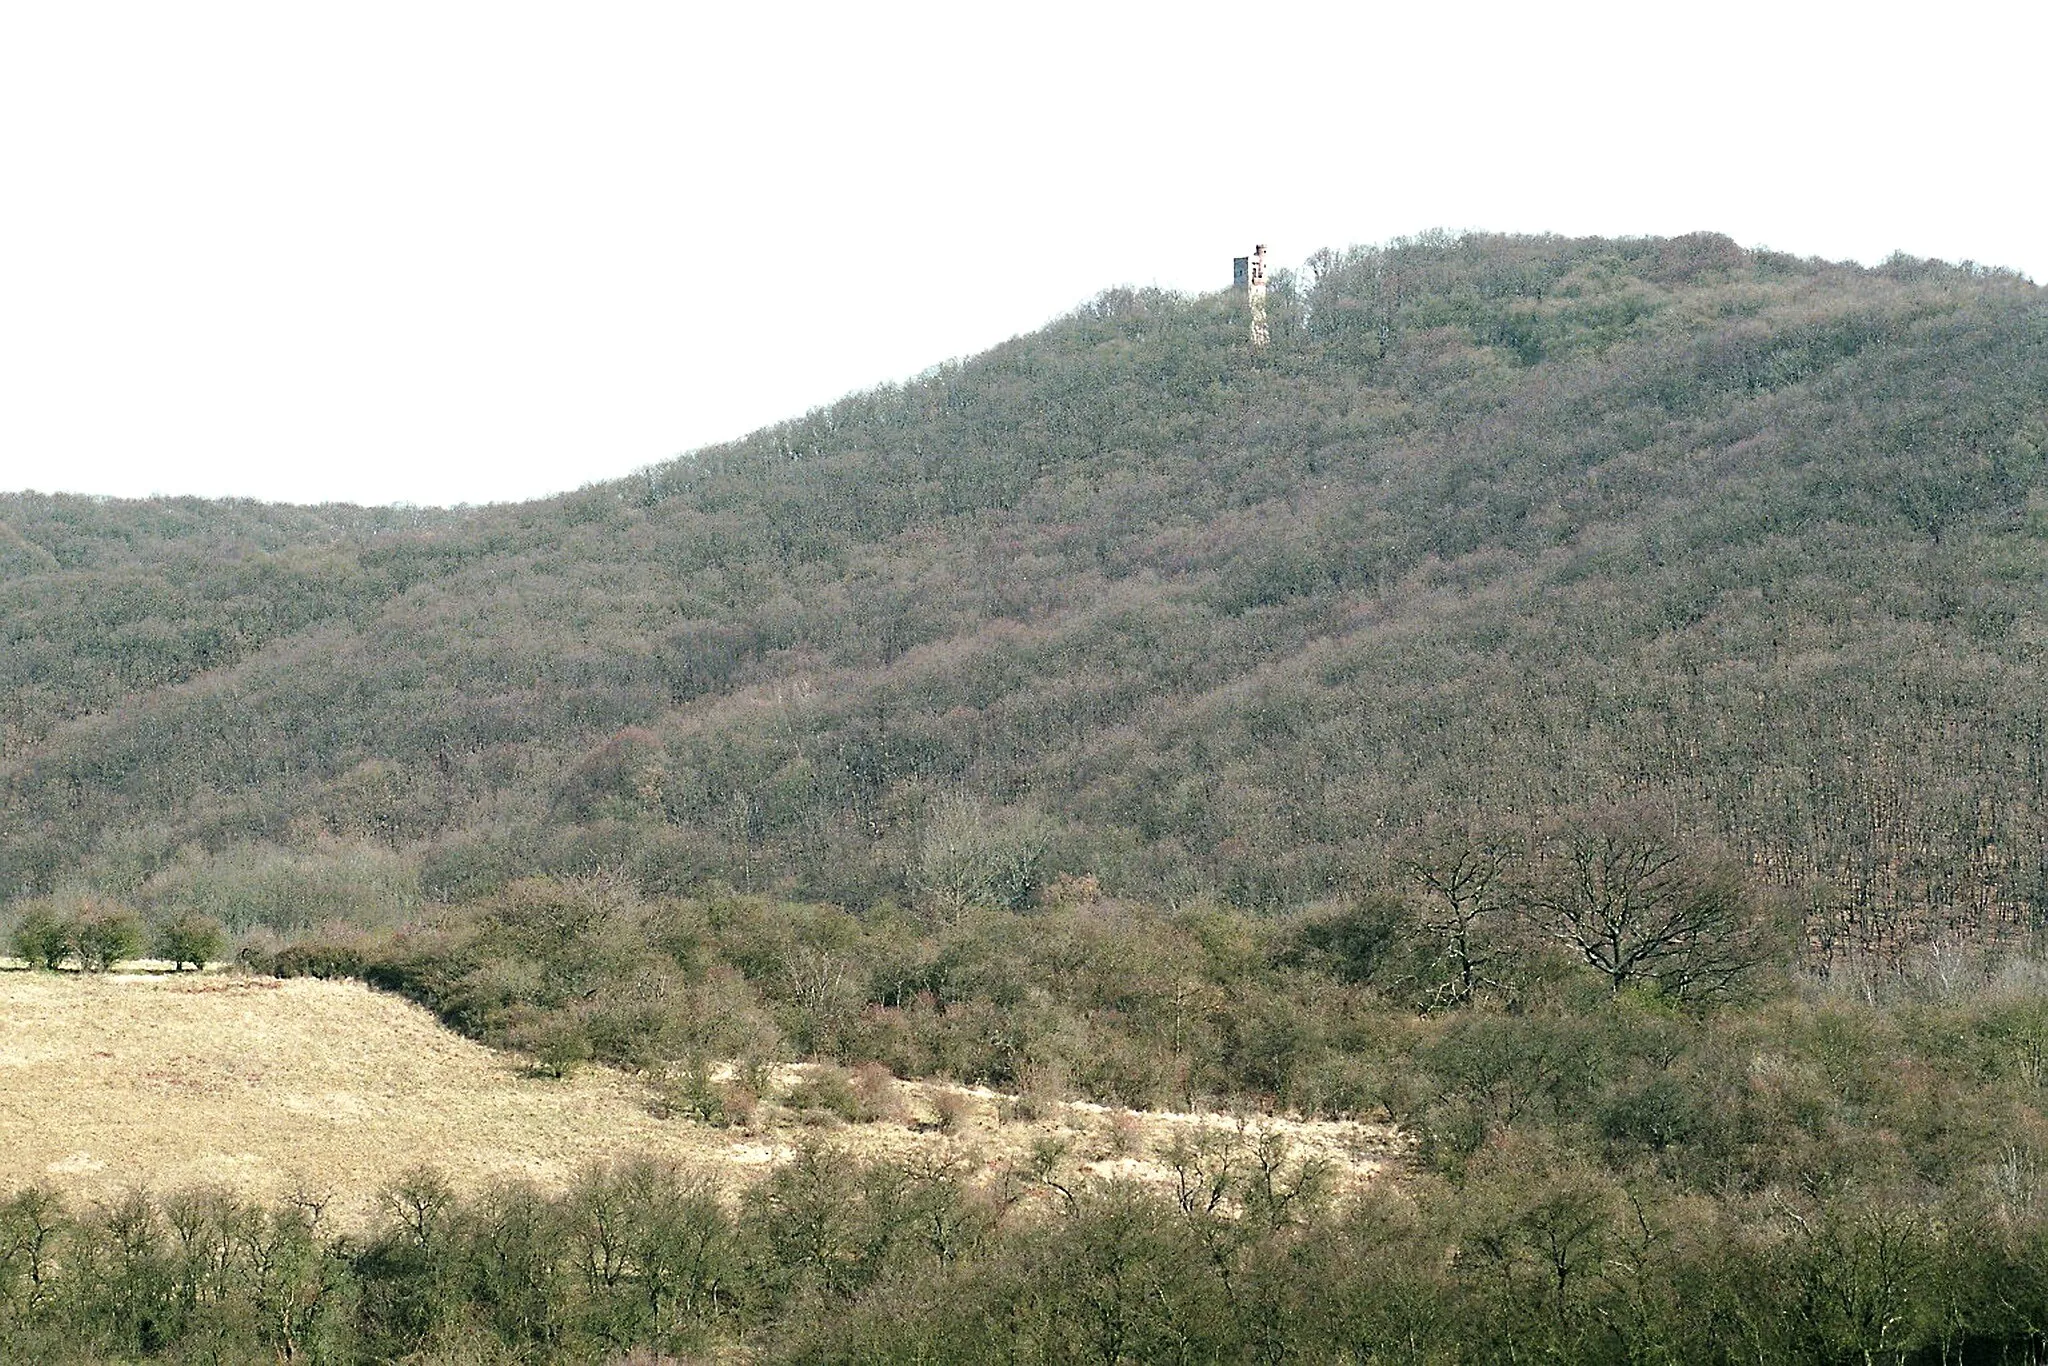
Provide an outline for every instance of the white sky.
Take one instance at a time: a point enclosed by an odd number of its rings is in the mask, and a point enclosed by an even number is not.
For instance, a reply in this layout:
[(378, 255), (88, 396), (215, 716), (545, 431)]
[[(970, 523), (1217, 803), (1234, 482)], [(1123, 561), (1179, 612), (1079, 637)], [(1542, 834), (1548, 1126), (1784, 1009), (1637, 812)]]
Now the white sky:
[(0, 488), (430, 503), (524, 498), (614, 476), (1029, 330), (1114, 283), (1217, 289), (1254, 239), (1271, 243), (1278, 262), (1437, 226), (1616, 235), (1719, 229), (1745, 244), (1874, 263), (1893, 250), (2012, 266), (2048, 280), (2047, 6), (1828, 4), (1426, 4), (705, 6), (674, 3), (115, 3), (0, 0)]

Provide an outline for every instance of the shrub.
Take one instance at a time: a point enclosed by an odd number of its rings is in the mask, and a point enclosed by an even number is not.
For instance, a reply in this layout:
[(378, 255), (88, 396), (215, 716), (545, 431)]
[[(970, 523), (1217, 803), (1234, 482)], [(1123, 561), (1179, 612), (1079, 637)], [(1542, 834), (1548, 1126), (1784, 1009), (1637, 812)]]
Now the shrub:
[(173, 961), (174, 969), (181, 970), (187, 962), (196, 970), (203, 970), (207, 963), (218, 958), (225, 946), (226, 932), (220, 921), (209, 915), (187, 911), (162, 922), (157, 926), (154, 940), (157, 956)]
[(1104, 1117), (1101, 1127), (1101, 1136), (1105, 1152), (1111, 1157), (1126, 1158), (1139, 1155), (1143, 1148), (1144, 1133), (1141, 1125), (1132, 1111), (1119, 1109), (1112, 1111)]
[(1667, 1072), (1658, 1074), (1611, 1095), (1596, 1117), (1601, 1135), (1618, 1148), (1636, 1147), (1658, 1152), (1692, 1137), (1703, 1125), (1699, 1095), (1684, 1080)]
[(35, 967), (56, 971), (72, 953), (74, 945), (74, 927), (72, 918), (47, 901), (31, 902), (18, 916), (11, 937), (13, 953)]
[(122, 907), (92, 903), (78, 917), (73, 926), (72, 944), (82, 969), (88, 972), (108, 972), (117, 962), (136, 956), (144, 941), (143, 925), (134, 912)]
[(759, 1090), (742, 1075), (719, 1086), (718, 1097), (725, 1124), (742, 1128), (751, 1128), (756, 1119), (759, 1102)]
[(999, 1103), (999, 1115), (1003, 1122), (1034, 1123), (1059, 1117), (1067, 1092), (1064, 1070), (1056, 1065), (1034, 1064), (1025, 1068), (1019, 1080), (1018, 1095)]
[(862, 1064), (854, 1070), (852, 1084), (858, 1104), (858, 1116), (863, 1122), (900, 1121), (904, 1118), (904, 1103), (900, 1085), (889, 1069), (876, 1061)]
[(791, 1086), (781, 1099), (783, 1106), (800, 1113), (824, 1113), (851, 1122), (861, 1118), (860, 1101), (846, 1075), (837, 1068), (821, 1067)]
[(339, 925), (327, 927), (307, 937), (279, 944), (252, 935), (241, 956), (253, 969), (281, 978), (308, 976), (321, 979), (367, 976), (374, 964), (375, 941), (361, 931)]
[(949, 1088), (935, 1088), (928, 1093), (934, 1111), (936, 1127), (942, 1132), (950, 1134), (957, 1133), (965, 1127), (971, 1111), (971, 1102), (965, 1094)]
[(711, 1078), (709, 1071), (701, 1062), (692, 1062), (661, 1077), (655, 1087), (655, 1111), (659, 1117), (692, 1119), (720, 1126), (727, 1124), (726, 1088)]
[(1351, 903), (1339, 911), (1301, 920), (1283, 943), (1280, 961), (1286, 965), (1309, 967), (1350, 985), (1371, 982), (1398, 953), (1404, 928), (1400, 908), (1389, 900), (1367, 899)]
[(558, 1078), (566, 1077), (593, 1055), (592, 1044), (582, 1021), (564, 1012), (551, 1012), (518, 1018), (507, 1030), (506, 1041), (511, 1047), (529, 1056), (536, 1072)]

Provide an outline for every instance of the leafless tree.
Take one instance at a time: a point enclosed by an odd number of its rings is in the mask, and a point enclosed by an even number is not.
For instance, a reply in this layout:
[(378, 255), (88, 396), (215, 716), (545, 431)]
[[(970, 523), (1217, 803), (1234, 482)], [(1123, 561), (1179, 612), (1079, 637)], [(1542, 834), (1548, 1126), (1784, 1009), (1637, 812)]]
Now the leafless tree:
[(1432, 990), (1433, 1005), (1452, 1006), (1469, 1002), (1480, 989), (1502, 985), (1486, 970), (1495, 964), (1499, 951), (1489, 930), (1510, 909), (1512, 876), (1523, 856), (1521, 842), (1506, 834), (1466, 828), (1442, 827), (1426, 832), (1394, 857), (1395, 870), (1421, 894), (1416, 925), (1433, 940), (1449, 975)]
[(1541, 929), (1606, 978), (1612, 992), (1640, 984), (1684, 1000), (1729, 995), (1777, 951), (1767, 920), (1740, 878), (1726, 868), (1694, 859), (1676, 841), (1635, 816), (1615, 815), (1568, 821), (1546, 836), (1526, 903)]

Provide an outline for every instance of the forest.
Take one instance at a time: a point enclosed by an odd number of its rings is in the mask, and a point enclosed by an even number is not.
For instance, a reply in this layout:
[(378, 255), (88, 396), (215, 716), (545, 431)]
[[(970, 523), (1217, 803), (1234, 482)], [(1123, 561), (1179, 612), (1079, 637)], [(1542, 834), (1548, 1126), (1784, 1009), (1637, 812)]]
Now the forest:
[[(1062, 1151), (998, 1173), (852, 1159), (820, 1140), (745, 1191), (624, 1158), (563, 1191), (516, 1184), (462, 1193), (428, 1167), (395, 1181), (376, 1230), (337, 1230), (317, 1205), (175, 1190), (89, 1207), (36, 1187), (0, 1199), (0, 1342), (21, 1361), (2020, 1362), (2048, 1359), (2048, 669), (2048, 299), (2013, 272), (1897, 257), (1875, 268), (1786, 257), (1704, 234), (1664, 240), (1432, 235), (1316, 256), (1273, 280), (1271, 346), (1250, 348), (1241, 298), (1114, 289), (1040, 331), (719, 447), (540, 503), (428, 511), (0, 494), (0, 918), (20, 959), (89, 972), (141, 947), (261, 973), (362, 978), (558, 1075), (598, 1063), (640, 1075), (682, 1122), (743, 1125), (774, 1062), (993, 1086), (1019, 1101), (1371, 1118), (1409, 1136), (1407, 1167), (1363, 1196), (1271, 1145), (1173, 1153), (1177, 1193), (1080, 1178)], [(850, 1081), (809, 1099), (857, 1121)]]
[(258, 890), (278, 878), (319, 884), (302, 923), (403, 900), (457, 903), (527, 875), (620, 872), (652, 891), (683, 892), (705, 878), (855, 907), (917, 899), (928, 837), (969, 805), (994, 841), (1037, 850), (1014, 896), (1063, 871), (1151, 900), (1267, 911), (1317, 902), (1428, 817), (1482, 813), (1528, 820), (1629, 799), (1661, 804), (1675, 829), (1725, 848), (1770, 885), (1829, 900), (1835, 931), (1865, 940), (2023, 924), (2043, 894), (2040, 631), (2048, 374), (2040, 290), (2010, 273), (1898, 259), (1874, 270), (1777, 257), (1709, 237), (1631, 241), (1442, 237), (1319, 256), (1275, 284), (1273, 346), (1253, 355), (1233, 298), (1113, 291), (1039, 333), (713, 450), (542, 503), (437, 512), (5, 496), (0, 514), (0, 895), (82, 886), (145, 905), (216, 904), (233, 927), (293, 920)]

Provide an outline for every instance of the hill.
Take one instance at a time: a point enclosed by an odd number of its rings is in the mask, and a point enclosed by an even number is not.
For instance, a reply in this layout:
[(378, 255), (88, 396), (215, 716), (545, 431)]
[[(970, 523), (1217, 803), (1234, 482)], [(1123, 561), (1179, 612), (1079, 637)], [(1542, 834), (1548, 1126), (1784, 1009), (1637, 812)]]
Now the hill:
[[(2012, 274), (1898, 259), (1874, 270), (1786, 258), (1706, 236), (1648, 242), (1439, 236), (1316, 258), (1274, 286), (1272, 347), (1253, 352), (1238, 300), (1115, 290), (1031, 337), (626, 480), (535, 504), (435, 512), (0, 499), (0, 871), (37, 962), (0, 983), (0, 1350), (20, 1361), (207, 1360), (1317, 1361), (2038, 1360), (2048, 1353), (2048, 1045), (2042, 584), (2048, 583), (2048, 308)], [(138, 942), (137, 908), (198, 944), (228, 920), (249, 977), (95, 974)], [(444, 1166), (344, 1232), (274, 1192), (309, 1154), (358, 1202), (416, 1156)], [(114, 1192), (115, 1173), (235, 1178), (254, 1194)], [(1262, 1114), (1240, 1135), (1188, 1136), (1196, 1112)], [(699, 1167), (580, 1163), (639, 1145)], [(1362, 1174), (1398, 1148), (1401, 1180), (1339, 1182), (1333, 1159)]]
[(1252, 354), (1234, 298), (1115, 290), (1036, 334), (628, 479), (538, 503), (435, 513), (0, 497), (0, 896), (82, 881), (152, 905), (213, 907), (237, 922), (401, 917), (423, 901), (472, 899), (527, 873), (619, 870), (659, 894), (715, 879), (854, 906), (933, 897), (951, 848), (973, 844), (1012, 871), (980, 897), (1020, 905), (1061, 872), (1149, 901), (1278, 909), (1331, 898), (1428, 818), (1479, 811), (1510, 822), (1633, 800), (1808, 900), (1834, 930), (1878, 941), (1910, 925), (1995, 930), (2029, 922), (2044, 905), (2043, 585), (2048, 573), (2048, 303), (2012, 274), (1898, 259), (1876, 269), (1792, 259), (1704, 235), (1667, 241), (1435, 236), (1316, 258), (1275, 283), (1273, 347)]

